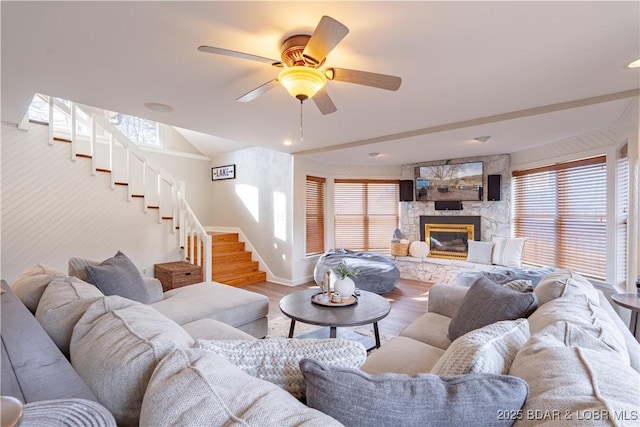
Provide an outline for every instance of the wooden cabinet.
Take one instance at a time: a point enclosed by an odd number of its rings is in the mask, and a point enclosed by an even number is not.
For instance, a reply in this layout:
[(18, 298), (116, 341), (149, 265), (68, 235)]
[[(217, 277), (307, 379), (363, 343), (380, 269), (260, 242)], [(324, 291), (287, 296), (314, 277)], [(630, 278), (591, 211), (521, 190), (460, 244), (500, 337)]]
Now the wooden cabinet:
[(203, 280), (201, 267), (184, 261), (177, 262), (161, 263), (154, 265), (154, 277), (160, 280), (164, 291), (202, 282)]

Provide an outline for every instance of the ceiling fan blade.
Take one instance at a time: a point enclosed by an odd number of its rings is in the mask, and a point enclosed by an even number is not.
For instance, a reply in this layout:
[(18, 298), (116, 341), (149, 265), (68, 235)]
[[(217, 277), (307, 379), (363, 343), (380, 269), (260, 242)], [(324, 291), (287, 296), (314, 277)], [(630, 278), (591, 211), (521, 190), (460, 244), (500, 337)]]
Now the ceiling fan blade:
[(242, 102), (247, 102), (251, 101), (265, 93), (271, 89), (279, 85), (278, 79), (273, 79), (254, 89), (238, 98), (237, 101)]
[(198, 51), (209, 53), (233, 57), (260, 62), (266, 63), (274, 65), (280, 63), (280, 61), (264, 57), (231, 50), (203, 45), (203, 46), (198, 47)]
[(333, 113), (337, 111), (337, 109), (333, 102), (324, 88), (322, 88), (319, 92), (314, 95), (312, 99), (322, 114), (325, 115)]
[(323, 16), (310, 38), (303, 52), (303, 56), (318, 64), (322, 63), (330, 51), (334, 49), (337, 44), (348, 34), (349, 29), (341, 23), (334, 19), (328, 16)]
[(325, 70), (325, 74), (329, 80), (333, 80), (369, 86), (388, 90), (395, 91), (400, 87), (402, 81), (400, 77), (355, 70), (336, 68), (330, 68)]

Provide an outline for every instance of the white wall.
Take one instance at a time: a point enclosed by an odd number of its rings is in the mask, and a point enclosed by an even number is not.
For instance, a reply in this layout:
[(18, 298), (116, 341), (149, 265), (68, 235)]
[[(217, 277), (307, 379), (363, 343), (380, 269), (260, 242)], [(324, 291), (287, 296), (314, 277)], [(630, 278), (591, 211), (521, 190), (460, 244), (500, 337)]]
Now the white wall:
[[(75, 256), (101, 260), (114, 255), (119, 249), (130, 257), (140, 270), (152, 277), (154, 263), (177, 260), (180, 256), (176, 234), (172, 233), (171, 221), (158, 222), (157, 211), (143, 212), (143, 199), (126, 200), (126, 187), (118, 186), (112, 191), (109, 186), (109, 173), (99, 173), (95, 176), (90, 176), (90, 160), (78, 158), (75, 162), (71, 160), (69, 143), (48, 144), (48, 126), (28, 124), (28, 132), (18, 130), (14, 125), (2, 124), (1, 217), (1, 253), (0, 276), (10, 283), (23, 270), (40, 262), (66, 272), (68, 257)], [(194, 176), (208, 172), (208, 161), (201, 160), (197, 169), (192, 162), (179, 158), (165, 159), (164, 166), (175, 178), (186, 180), (188, 200), (196, 205), (209, 194), (190, 186)]]
[(211, 223), (206, 225), (213, 225), (218, 229), (238, 229), (243, 233), (255, 255), (262, 259), (261, 268), (267, 271), (268, 280), (284, 284), (291, 284), (292, 242), (297, 236), (292, 235), (292, 171), (293, 159), (291, 155), (262, 148), (251, 148), (224, 154), (213, 158), (210, 167), (236, 164), (236, 179), (212, 181), (208, 178), (209, 209), (211, 213)]
[(295, 238), (293, 244), (292, 280), (293, 284), (302, 284), (313, 280), (313, 271), (319, 256), (305, 257), (306, 236), (305, 229), (305, 192), (306, 176), (309, 175), (326, 178), (325, 191), (325, 249), (330, 249), (334, 247), (333, 224), (333, 180), (342, 178), (383, 179), (400, 179), (401, 175), (400, 166), (367, 166), (335, 165), (311, 161), (297, 155), (294, 160), (293, 189), (294, 199), (293, 234)]

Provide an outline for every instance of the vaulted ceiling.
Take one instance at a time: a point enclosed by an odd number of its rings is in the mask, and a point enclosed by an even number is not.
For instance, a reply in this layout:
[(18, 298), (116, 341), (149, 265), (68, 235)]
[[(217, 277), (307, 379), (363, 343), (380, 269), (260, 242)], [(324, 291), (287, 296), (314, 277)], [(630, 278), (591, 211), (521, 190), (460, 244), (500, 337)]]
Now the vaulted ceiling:
[[(183, 128), (195, 145), (208, 155), (254, 145), (302, 155), (326, 162), (357, 164), (404, 164), (420, 161), (513, 152), (614, 125), (631, 102), (638, 102), (640, 69), (626, 69), (627, 63), (640, 58), (640, 3), (636, 1), (533, 2), (268, 2), (21, 2), (1, 1), (2, 71), (2, 121), (19, 123), (35, 91), (90, 105), (142, 117)], [(403, 85), (396, 92), (330, 80), (326, 88), (338, 111), (323, 116), (309, 100), (302, 105), (304, 139), (300, 140), (300, 103), (277, 86), (251, 102), (236, 102), (237, 97), (276, 77), (279, 70), (267, 64), (197, 51), (202, 44), (278, 59), (281, 42), (292, 34), (310, 34), (325, 14), (348, 26), (350, 32), (329, 54), (325, 65), (401, 76)], [(168, 104), (176, 110), (170, 113), (151, 111), (143, 105), (150, 102)], [(487, 142), (476, 142), (475, 136), (492, 136)]]

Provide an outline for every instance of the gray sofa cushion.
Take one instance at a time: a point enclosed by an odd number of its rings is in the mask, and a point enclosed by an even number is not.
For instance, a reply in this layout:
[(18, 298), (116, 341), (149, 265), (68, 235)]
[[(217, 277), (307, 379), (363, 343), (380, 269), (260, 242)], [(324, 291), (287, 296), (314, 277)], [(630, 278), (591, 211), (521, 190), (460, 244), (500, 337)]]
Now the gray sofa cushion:
[(189, 348), (193, 343), (191, 337), (179, 326), (150, 307), (118, 296), (108, 296), (99, 299), (89, 307), (74, 328), (70, 346), (71, 363), (78, 373), (101, 403), (112, 413), (119, 426), (137, 426), (141, 405), (147, 384), (156, 366), (164, 356), (176, 348)]
[(564, 322), (558, 322), (531, 338), (516, 356), (509, 373), (523, 379), (529, 384), (530, 393), (522, 412), (524, 416), (516, 422), (516, 426), (537, 426), (541, 424), (540, 414), (550, 414), (555, 418), (546, 420), (549, 424), (560, 425), (613, 425), (638, 426), (638, 403), (640, 399), (640, 374), (619, 359), (614, 351), (609, 350), (591, 337), (581, 327)]
[(140, 426), (162, 427), (167, 426), (319, 426), (341, 426), (338, 422), (316, 410), (309, 408), (297, 400), (288, 393), (272, 383), (252, 377), (223, 358), (204, 350), (194, 348), (173, 351), (162, 360), (154, 371), (144, 396), (140, 418)]
[(502, 320), (513, 320), (527, 317), (537, 308), (537, 297), (531, 293), (524, 293), (505, 288), (484, 277), (479, 277), (474, 283), (466, 294), (462, 302), (456, 311), (449, 325), (449, 338), (453, 341), (468, 332)]
[(307, 404), (331, 416), (347, 426), (400, 426), (407, 427), (479, 425), (510, 426), (513, 421), (502, 419), (501, 414), (519, 410), (525, 402), (528, 391), (527, 384), (519, 378), (499, 375), (472, 374), (463, 376), (441, 377), (431, 374), (411, 376), (396, 374), (385, 374), (373, 376), (356, 369), (344, 368), (328, 368), (313, 360), (307, 359), (300, 362), (307, 386), (306, 390)]
[(145, 304), (152, 302), (152, 298), (139, 271), (127, 256), (119, 251), (115, 256), (104, 261), (98, 265), (88, 265), (86, 268), (88, 282), (96, 286), (105, 296), (117, 295)]

